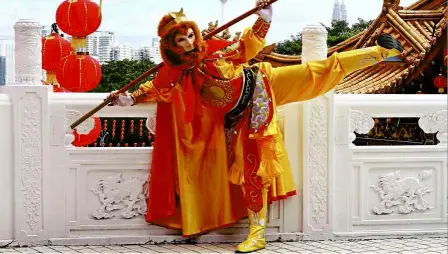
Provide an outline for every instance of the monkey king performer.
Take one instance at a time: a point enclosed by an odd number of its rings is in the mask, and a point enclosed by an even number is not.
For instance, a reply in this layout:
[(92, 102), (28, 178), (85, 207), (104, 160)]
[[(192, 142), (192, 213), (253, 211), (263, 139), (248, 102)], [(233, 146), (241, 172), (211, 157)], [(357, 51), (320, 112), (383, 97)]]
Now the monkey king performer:
[(247, 64), (265, 47), (265, 38), (271, 23), (272, 7), (267, 5), (267, 0), (258, 0), (257, 4), (260, 8), (256, 22), (244, 31), (239, 39), (235, 41), (212, 39), (204, 41), (195, 22), (188, 20), (183, 11), (169, 13), (162, 18), (158, 26), (158, 34), (160, 38), (160, 51), (165, 65), (160, 68), (154, 79), (143, 84), (132, 94), (112, 94), (112, 105), (127, 106), (142, 103), (157, 103), (156, 124), (156, 138), (153, 150), (146, 219), (149, 223), (180, 230), (183, 236), (194, 236), (231, 225), (243, 218), (249, 218), (249, 233), (245, 241), (238, 245), (236, 252), (251, 252), (266, 248), (265, 233), (268, 204), (297, 194), (276, 113), (276, 107), (289, 103), (312, 99), (331, 90), (349, 73), (378, 63), (389, 57), (400, 54), (404, 48), (391, 35), (382, 35), (377, 38), (376, 45), (366, 48), (333, 54), (325, 60), (309, 62), (305, 64), (274, 68), (268, 63)]

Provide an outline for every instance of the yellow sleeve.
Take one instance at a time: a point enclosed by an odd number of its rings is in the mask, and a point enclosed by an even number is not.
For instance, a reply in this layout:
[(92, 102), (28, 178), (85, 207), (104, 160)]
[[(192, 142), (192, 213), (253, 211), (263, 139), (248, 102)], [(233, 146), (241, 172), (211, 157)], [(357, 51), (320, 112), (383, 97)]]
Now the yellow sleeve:
[(140, 85), (139, 89), (138, 89), (131, 94), (131, 96), (134, 100), (135, 104), (147, 102), (159, 102), (157, 101), (170, 102), (171, 100), (171, 95), (172, 89), (170, 88), (157, 88), (154, 86), (152, 81), (148, 81), (141, 85)]
[(262, 51), (266, 44), (265, 38), (270, 27), (270, 23), (266, 22), (261, 18), (259, 17), (253, 26), (245, 29), (242, 34), (239, 40), (240, 48), (240, 53), (230, 58), (231, 60), (240, 62), (245, 63), (256, 56), (260, 52)]
[(371, 66), (380, 62), (389, 57), (400, 54), (395, 50), (388, 50), (377, 45), (372, 47), (355, 50), (339, 53), (335, 53), (327, 59), (318, 61), (312, 61), (305, 64), (288, 66), (275, 68), (264, 68), (270, 78), (272, 88), (276, 101), (278, 105), (311, 99), (326, 93), (332, 89), (342, 81), (345, 76), (357, 70)]

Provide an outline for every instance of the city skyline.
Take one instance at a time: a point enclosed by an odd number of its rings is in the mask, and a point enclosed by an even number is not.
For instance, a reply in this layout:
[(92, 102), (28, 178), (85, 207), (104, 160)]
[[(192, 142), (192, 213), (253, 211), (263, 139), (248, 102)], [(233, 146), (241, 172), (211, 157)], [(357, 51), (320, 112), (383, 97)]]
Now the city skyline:
[(0, 39), (0, 56), (3, 58), (1, 62), (0, 71), (1, 80), (0, 83), (4, 85), (5, 84), (11, 84), (15, 82), (15, 63), (14, 40), (8, 39)]
[[(197, 22), (201, 30), (206, 29), (209, 22), (221, 20), (222, 4), (220, 0), (193, 0), (187, 5), (184, 0), (165, 0), (156, 4), (148, 0), (109, 0), (103, 2), (103, 21), (98, 31), (113, 31), (118, 42), (135, 47), (151, 45), (152, 40), (156, 36), (156, 30), (159, 19), (168, 11), (177, 10), (183, 7), (189, 18)], [(304, 3), (296, 0), (281, 0), (274, 4), (273, 24), (267, 38), (267, 44), (283, 41), (300, 32), (307, 24), (316, 23), (323, 23), (328, 26), (331, 22), (335, 0), (316, 0)], [(43, 25), (48, 26), (55, 22), (53, 17), (60, 2), (52, 0), (16, 0), (1, 3), (0, 14), (0, 39), (13, 39), (14, 33), (13, 26), (16, 21), (23, 18), (34, 19)], [(369, 20), (373, 19), (380, 13), (383, 0), (372, 1), (364, 0), (344, 0), (348, 14), (347, 21), (351, 24), (356, 22), (358, 18)], [(252, 8), (255, 0), (229, 0), (226, 4), (225, 18), (226, 22)], [(256, 17), (252, 16), (231, 27), (231, 33), (242, 31), (254, 22)], [(407, 6), (416, 0), (401, 0), (401, 6)], [(132, 19), (126, 19), (126, 13), (132, 13)], [(129, 4), (130, 1), (135, 4)]]

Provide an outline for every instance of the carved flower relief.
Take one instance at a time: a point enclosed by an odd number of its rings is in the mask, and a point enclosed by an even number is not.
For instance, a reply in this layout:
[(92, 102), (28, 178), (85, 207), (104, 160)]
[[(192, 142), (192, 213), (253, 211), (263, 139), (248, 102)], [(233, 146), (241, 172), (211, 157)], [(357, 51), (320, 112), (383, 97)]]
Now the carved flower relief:
[(420, 128), (426, 133), (437, 133), (436, 137), (440, 142), (442, 144), (446, 144), (448, 141), (448, 110), (442, 110), (432, 114), (428, 114), (420, 118), (418, 122)]
[(326, 111), (327, 103), (325, 98), (319, 97), (313, 104), (311, 108), (310, 129), (310, 145), (309, 150), (310, 172), (310, 201), (312, 212), (312, 217), (318, 225), (319, 224), (325, 223), (327, 214), (328, 190), (327, 178), (328, 176), (328, 151), (327, 147), (328, 131), (328, 112)]
[(356, 110), (351, 110), (350, 113), (350, 119), (349, 138), (349, 142), (353, 142), (356, 138), (355, 132), (359, 134), (367, 134), (373, 128), (374, 128), (375, 123), (373, 119), (368, 115), (360, 111)]
[(21, 171), (22, 193), (24, 198), (23, 203), (25, 217), (25, 221), (29, 226), (32, 231), (34, 231), (40, 219), (41, 204), (42, 200), (41, 193), (42, 164), (41, 149), (41, 127), (39, 105), (37, 97), (31, 94), (24, 97), (23, 116), (21, 130), (21, 156), (20, 163)]
[(435, 133), (439, 131), (442, 132), (446, 133), (448, 130), (448, 125), (447, 127), (448, 119), (448, 110), (443, 110), (438, 112), (431, 114), (426, 115), (420, 118), (418, 123), (419, 123), (420, 128), (427, 133)]
[(157, 116), (156, 114), (149, 116), (146, 121), (146, 125), (148, 129), (148, 130), (151, 134), (155, 135), (156, 124), (156, 120)]

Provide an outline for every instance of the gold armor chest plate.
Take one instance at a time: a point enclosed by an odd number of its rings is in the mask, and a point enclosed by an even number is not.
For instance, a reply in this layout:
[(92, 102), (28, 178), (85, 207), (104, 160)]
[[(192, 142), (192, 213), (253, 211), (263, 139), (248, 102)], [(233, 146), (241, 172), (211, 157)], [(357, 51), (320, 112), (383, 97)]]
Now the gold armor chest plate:
[(216, 108), (227, 112), (228, 111), (233, 108), (238, 98), (237, 90), (241, 89), (234, 89), (239, 86), (237, 85), (241, 86), (241, 80), (237, 78), (238, 79), (230, 80), (208, 79), (205, 80), (201, 89), (201, 96), (203, 100), (204, 106)]

